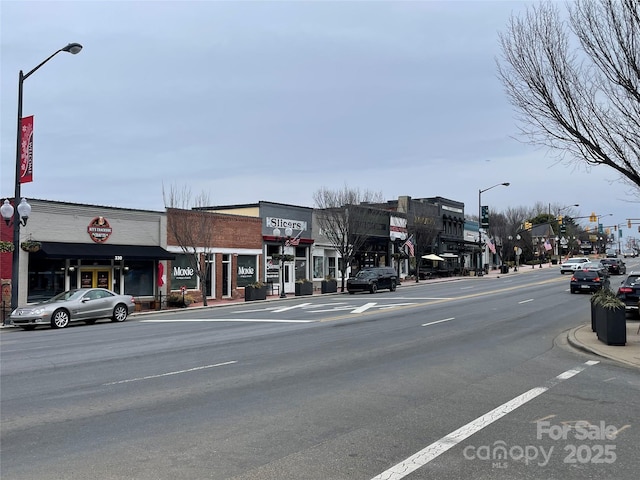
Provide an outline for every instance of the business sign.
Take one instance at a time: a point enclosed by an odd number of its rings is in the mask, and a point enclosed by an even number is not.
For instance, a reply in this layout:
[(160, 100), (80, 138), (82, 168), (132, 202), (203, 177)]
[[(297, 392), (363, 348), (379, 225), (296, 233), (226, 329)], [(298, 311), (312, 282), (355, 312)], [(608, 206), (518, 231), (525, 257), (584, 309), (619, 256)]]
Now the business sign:
[(272, 229), (276, 228), (283, 229), (290, 228), (293, 230), (298, 230), (303, 231), (307, 230), (307, 222), (303, 221), (288, 219), (272, 217), (266, 217), (265, 220), (267, 229)]
[(92, 240), (97, 243), (103, 243), (109, 238), (112, 233), (112, 229), (108, 221), (104, 217), (100, 216), (101, 217), (95, 217), (90, 223), (87, 228), (87, 232)]
[(256, 256), (246, 255), (238, 255), (237, 260), (237, 283), (238, 287), (244, 287), (255, 282), (257, 279), (257, 261)]
[(191, 265), (187, 255), (176, 255), (176, 259), (172, 261), (171, 272), (171, 284), (174, 291), (178, 285), (187, 287), (187, 289), (197, 289), (197, 277), (195, 269)]
[(407, 219), (402, 217), (390, 216), (390, 237), (391, 241), (398, 240), (407, 240)]

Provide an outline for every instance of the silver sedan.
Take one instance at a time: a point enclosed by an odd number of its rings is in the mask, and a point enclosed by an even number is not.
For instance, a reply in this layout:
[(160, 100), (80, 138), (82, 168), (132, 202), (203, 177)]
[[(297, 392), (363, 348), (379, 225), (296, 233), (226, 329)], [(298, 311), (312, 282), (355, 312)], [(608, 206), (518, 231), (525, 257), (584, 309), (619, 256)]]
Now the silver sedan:
[(10, 320), (13, 324), (27, 330), (31, 330), (40, 325), (49, 325), (53, 328), (64, 328), (71, 322), (83, 321), (88, 324), (93, 324), (97, 320), (103, 318), (109, 318), (114, 322), (124, 322), (129, 314), (135, 310), (135, 298), (130, 295), (119, 295), (109, 290), (100, 288), (82, 288), (67, 291), (59, 294), (41, 303), (19, 307), (11, 313)]

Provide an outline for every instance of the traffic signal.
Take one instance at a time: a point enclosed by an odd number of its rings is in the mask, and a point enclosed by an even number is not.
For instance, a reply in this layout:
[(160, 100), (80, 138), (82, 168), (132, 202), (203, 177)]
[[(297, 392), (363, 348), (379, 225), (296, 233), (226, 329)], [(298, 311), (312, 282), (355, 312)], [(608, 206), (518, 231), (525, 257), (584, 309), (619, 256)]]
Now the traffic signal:
[[(632, 225), (632, 223), (630, 219), (628, 219), (627, 227), (630, 229)], [(639, 226), (639, 230), (640, 232), (640, 228)]]
[(618, 231), (618, 226), (616, 225), (614, 225), (614, 231)]
[(524, 229), (527, 230), (531, 230), (532, 228), (532, 223), (530, 222), (525, 222), (524, 225)]
[(596, 216), (595, 212), (592, 212), (589, 218), (589, 221), (594, 223), (597, 222), (597, 214)]

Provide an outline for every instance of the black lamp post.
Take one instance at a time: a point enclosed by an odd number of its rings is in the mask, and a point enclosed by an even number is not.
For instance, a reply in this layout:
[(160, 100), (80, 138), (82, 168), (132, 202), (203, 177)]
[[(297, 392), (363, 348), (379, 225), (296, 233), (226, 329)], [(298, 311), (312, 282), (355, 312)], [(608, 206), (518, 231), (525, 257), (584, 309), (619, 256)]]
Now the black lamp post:
[(280, 294), (280, 298), (286, 298), (285, 287), (284, 267), (285, 259), (285, 248), (286, 244), (291, 238), (293, 232), (291, 228), (287, 227), (285, 230), (285, 235), (281, 237), (281, 232), (279, 228), (275, 228), (273, 231), (273, 235), (281, 242), (282, 247), (281, 251), (280, 268), (281, 283)]
[[(23, 84), (25, 80), (60, 52), (67, 52), (75, 55), (81, 51), (83, 47), (78, 43), (71, 43), (55, 52), (31, 70), (25, 74), (20, 69), (19, 73), (18, 90), (17, 123), (16, 157), (15, 174), (15, 183), (14, 202), (18, 202), (21, 197), (21, 127), (23, 99)], [(21, 217), (20, 205), (14, 210), (13, 225), (13, 239), (14, 249), (12, 259), (12, 277), (11, 306), (12, 310), (18, 307), (19, 269), (19, 259), (20, 253), (19, 249)]]
[(481, 231), (482, 227), (482, 206), (481, 197), (482, 193), (492, 189), (499, 186), (505, 186), (507, 187), (511, 184), (508, 182), (504, 182), (492, 186), (485, 189), (480, 189), (479, 192), (478, 228), (479, 232), (478, 238), (479, 248), (479, 257), (478, 276), (482, 276), (483, 268), (482, 262), (483, 258), (482, 235)]

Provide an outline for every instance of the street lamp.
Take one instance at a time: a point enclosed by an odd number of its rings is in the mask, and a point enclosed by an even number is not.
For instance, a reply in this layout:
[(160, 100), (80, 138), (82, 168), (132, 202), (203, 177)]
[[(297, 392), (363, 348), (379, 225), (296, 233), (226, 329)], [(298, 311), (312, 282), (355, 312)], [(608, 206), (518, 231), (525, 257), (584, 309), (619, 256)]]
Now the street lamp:
[(597, 221), (597, 225), (596, 225), (598, 236), (597, 254), (600, 254), (602, 249), (601, 241), (602, 239), (600, 229), (600, 219), (604, 217), (611, 216), (614, 214), (610, 213), (609, 214), (597, 215), (596, 214)]
[(507, 187), (511, 184), (508, 182), (504, 182), (492, 186), (485, 189), (480, 189), (478, 199), (479, 197), (478, 223), (478, 227), (479, 233), (478, 237), (479, 243), (479, 255), (478, 276), (482, 276), (482, 262), (483, 258), (482, 237), (481, 231), (482, 225), (482, 206), (481, 197), (482, 193), (492, 189), (499, 186), (503, 186)]
[(285, 255), (285, 248), (286, 244), (291, 238), (293, 232), (291, 228), (287, 227), (285, 230), (285, 235), (281, 237), (281, 232), (279, 228), (275, 228), (273, 231), (273, 235), (281, 242), (282, 246), (281, 256), (280, 261), (280, 275), (281, 279), (280, 298), (286, 298), (285, 287), (284, 269)]
[[(578, 207), (581, 205), (577, 204), (572, 204), (574, 205), (569, 205), (558, 209), (558, 216), (560, 216), (561, 212), (567, 209), (574, 207)], [(558, 264), (561, 264), (561, 256), (560, 247), (556, 245), (557, 251)], [(562, 227), (560, 226), (560, 231)], [(559, 232), (557, 233), (561, 233), (563, 232)]]
[[(60, 52), (67, 52), (75, 55), (81, 51), (83, 47), (78, 43), (70, 43), (55, 52), (31, 70), (24, 74), (22, 70), (19, 71), (18, 90), (17, 125), (16, 157), (15, 174), (15, 183), (14, 202), (21, 198), (21, 130), (23, 98), (23, 84), (25, 80)], [(21, 206), (20, 205), (14, 210), (13, 230), (13, 240), (14, 248), (12, 258), (12, 276), (11, 299), (11, 308), (12, 310), (18, 307), (19, 269), (19, 262), (20, 250), (19, 250), (21, 218), (25, 218), (21, 213)], [(27, 217), (30, 210), (30, 206), (27, 215)]]

